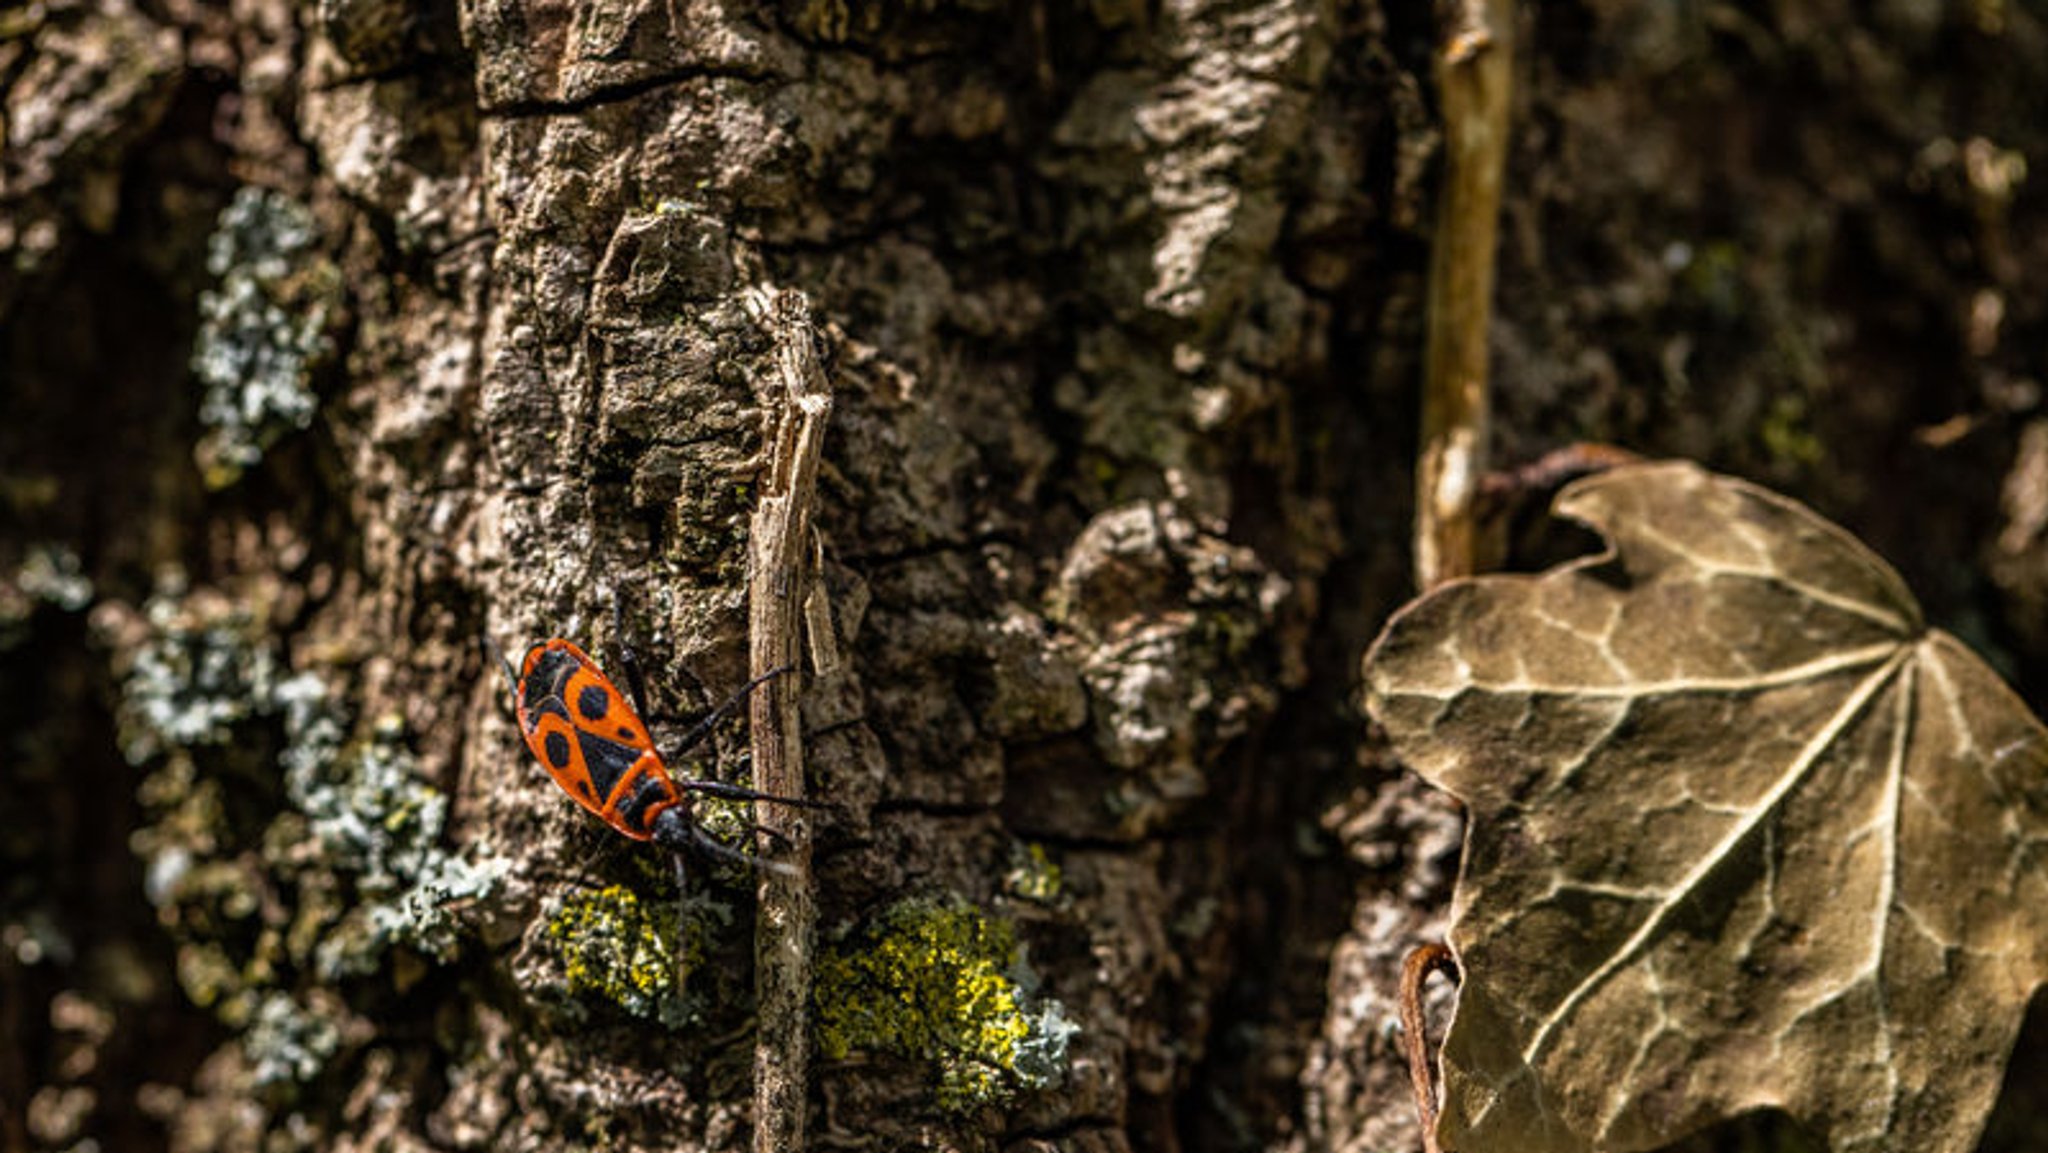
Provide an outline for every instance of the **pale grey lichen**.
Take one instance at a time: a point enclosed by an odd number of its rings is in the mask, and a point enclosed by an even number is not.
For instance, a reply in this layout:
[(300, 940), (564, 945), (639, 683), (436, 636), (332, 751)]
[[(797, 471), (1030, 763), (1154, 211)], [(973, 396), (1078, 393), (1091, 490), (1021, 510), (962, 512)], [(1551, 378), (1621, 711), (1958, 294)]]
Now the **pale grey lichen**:
[(467, 859), (444, 848), (448, 797), (424, 780), (398, 719), (383, 718), (358, 737), (349, 710), (323, 676), (313, 671), (294, 672), (247, 604), (211, 593), (190, 593), (174, 574), (144, 606), (139, 640), (131, 649), (122, 681), (121, 746), (132, 762), (169, 757), (147, 789), (163, 818), (137, 839), (147, 859), (146, 890), (161, 909), (188, 899), (187, 878), (212, 876), (225, 846), (245, 845), (248, 833), (222, 827), (214, 760), (267, 739), (252, 723), (266, 720), (283, 731), (276, 755), (286, 807), (263, 837), (265, 868), (290, 879), (315, 869), (345, 878), (351, 897), (327, 915), (305, 906), (313, 966), (322, 980), (373, 971), (394, 943), (444, 961), (455, 954), (462, 927), (458, 910), (490, 894), (509, 866), (503, 859)]
[(233, 482), (285, 433), (309, 426), (318, 403), (311, 386), (314, 371), (334, 352), (328, 324), (340, 304), (339, 271), (316, 250), (318, 235), (311, 210), (281, 193), (245, 186), (222, 213), (209, 244), (207, 266), (218, 282), (199, 298), (200, 324), (190, 363), (202, 390), (198, 417), (208, 430), (196, 454), (210, 486), (222, 487)]
[[(1071, 1039), (1081, 1031), (1080, 1024), (1069, 1018), (1059, 1000), (1039, 997), (1037, 981), (1029, 980), (1022, 984), (1026, 997), (1037, 1002), (1036, 1009), (1026, 1011), (1027, 1032), (1015, 1043), (1013, 1070), (1019, 1084), (1026, 1087), (1056, 1086), (1064, 1079), (1068, 1066), (1068, 1052)], [(1024, 967), (1019, 973), (1027, 974), (1031, 971)]]
[(67, 546), (44, 542), (31, 548), (14, 577), (15, 586), (26, 596), (68, 612), (76, 612), (86, 607), (92, 600), (94, 589), (91, 579), (84, 574), (77, 554)]
[(223, 745), (231, 739), (236, 725), (253, 717), (274, 714), (285, 671), (271, 646), (257, 642), (255, 620), (244, 605), (218, 612), (187, 612), (183, 577), (174, 573), (166, 577), (144, 608), (148, 637), (135, 649), (122, 683), (119, 742), (126, 759), (137, 764), (175, 749)]
[(52, 606), (63, 612), (78, 612), (91, 602), (94, 590), (90, 578), (84, 575), (77, 554), (62, 544), (45, 542), (30, 546), (18, 567), (9, 575), (0, 578), (0, 651), (10, 650), (29, 642), (32, 633), (31, 620), (42, 606)]
[(287, 713), (286, 792), (306, 818), (327, 862), (352, 874), (361, 904), (350, 917), (361, 921), (329, 935), (320, 948), (317, 966), (326, 977), (369, 971), (387, 946), (399, 942), (440, 960), (453, 957), (462, 925), (452, 910), (489, 894), (509, 867), (502, 859), (469, 860), (450, 853), (440, 844), (447, 817), (447, 795), (423, 782), (397, 718), (380, 718), (367, 739), (343, 750), (338, 743), (341, 727), (328, 710), (307, 706), (296, 727)]
[(339, 1048), (340, 1032), (330, 1017), (309, 1011), (284, 992), (273, 992), (262, 999), (241, 1039), (243, 1051), (251, 1063), (254, 1083), (266, 1086), (289, 1082), (306, 1083), (318, 1075)]

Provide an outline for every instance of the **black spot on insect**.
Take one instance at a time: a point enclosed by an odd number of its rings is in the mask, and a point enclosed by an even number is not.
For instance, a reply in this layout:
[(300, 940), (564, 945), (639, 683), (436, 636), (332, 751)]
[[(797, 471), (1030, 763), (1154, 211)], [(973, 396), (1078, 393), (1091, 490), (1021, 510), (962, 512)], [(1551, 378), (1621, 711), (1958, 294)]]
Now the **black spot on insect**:
[(598, 685), (586, 685), (578, 694), (577, 706), (580, 713), (588, 720), (595, 721), (603, 719), (609, 710), (609, 695)]
[(558, 770), (565, 770), (569, 767), (570, 747), (568, 739), (560, 732), (550, 732), (545, 735), (544, 744), (548, 763)]
[(617, 733), (621, 740), (631, 743), (636, 742), (636, 734), (633, 728), (627, 725), (622, 724), (617, 728)]
[(593, 803), (599, 803), (597, 798), (593, 792), (590, 783), (586, 780), (578, 778), (574, 783), (576, 792)]

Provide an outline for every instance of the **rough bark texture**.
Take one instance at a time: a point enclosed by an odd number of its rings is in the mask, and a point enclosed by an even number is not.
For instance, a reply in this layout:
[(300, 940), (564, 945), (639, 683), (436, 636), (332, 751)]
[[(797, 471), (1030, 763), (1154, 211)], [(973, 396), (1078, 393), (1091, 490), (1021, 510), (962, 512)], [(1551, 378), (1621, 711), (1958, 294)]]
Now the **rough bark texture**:
[[(1369, 0), (1060, 5), (338, 0), (50, 0), (0, 14), (7, 152), (0, 173), (0, 652), (0, 805), (0, 1149), (741, 1149), (751, 1133), (752, 895), (744, 875), (709, 863), (685, 926), (688, 988), (670, 982), (676, 907), (667, 861), (588, 820), (530, 763), (478, 639), (574, 638), (611, 664), (613, 590), (651, 677), (656, 735), (672, 736), (745, 679), (747, 535), (764, 436), (784, 398), (749, 290), (801, 289), (824, 327), (837, 397), (815, 517), (841, 670), (801, 686), (811, 792), (843, 806), (815, 827), (819, 1040), (807, 1105), (813, 1147), (1358, 1151), (1415, 1147), (1393, 1027), (1400, 956), (1437, 927), (1457, 855), (1457, 814), (1392, 767), (1355, 709), (1358, 654), (1406, 588), (1422, 295), (1437, 148), (1428, 7)], [(1496, 462), (1591, 437), (1749, 475), (1812, 503), (1898, 563), (1935, 620), (1991, 654), (2039, 706), (2048, 682), (2048, 425), (2041, 394), (2048, 234), (2037, 172), (2048, 153), (2048, 27), (2018, 4), (1642, 4), (1599, 2), (1524, 9), (1494, 326)], [(1986, 1148), (2039, 1148), (2044, 1033), (2028, 1033)], [(714, 771), (744, 780), (733, 730)]]

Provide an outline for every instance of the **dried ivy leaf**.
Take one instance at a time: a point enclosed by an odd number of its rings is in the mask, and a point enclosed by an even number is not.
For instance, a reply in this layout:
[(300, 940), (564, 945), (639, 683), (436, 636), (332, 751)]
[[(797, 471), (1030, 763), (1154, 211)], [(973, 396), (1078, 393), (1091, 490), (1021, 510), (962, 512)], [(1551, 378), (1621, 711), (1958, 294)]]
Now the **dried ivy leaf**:
[(2048, 976), (2048, 732), (1995, 674), (1951, 636), (1928, 628), (1899, 575), (1844, 531), (1784, 497), (1680, 463), (1619, 468), (1567, 488), (1555, 510), (1604, 534), (1612, 549), (1534, 577), (1494, 576), (1448, 584), (1398, 613), (1365, 659), (1368, 703), (1408, 765), (1467, 804), (1469, 829), (1450, 938), (1465, 975), (1444, 1047), (1443, 1145), (1463, 1153), (1646, 1150), (1744, 1110), (1780, 1106), (1840, 1150), (1968, 1151), (1992, 1105), (2030, 993)]

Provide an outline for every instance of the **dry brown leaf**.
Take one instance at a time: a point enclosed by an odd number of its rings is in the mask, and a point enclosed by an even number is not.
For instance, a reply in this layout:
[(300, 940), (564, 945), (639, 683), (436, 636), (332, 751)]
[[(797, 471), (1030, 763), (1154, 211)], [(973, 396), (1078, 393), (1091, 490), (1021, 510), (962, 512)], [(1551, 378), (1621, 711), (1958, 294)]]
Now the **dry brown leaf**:
[(1470, 825), (1449, 938), (1465, 974), (1442, 1054), (1445, 1102), (1438, 1130), (1446, 1148), (1471, 1153), (1646, 1150), (1745, 1110), (1781, 1106), (1838, 1150), (1969, 1151), (1992, 1105), (2030, 993), (2048, 976), (2048, 732), (1999, 678), (1949, 634), (1929, 629), (1899, 575), (1847, 533), (1788, 499), (1685, 463), (1617, 468), (1567, 488), (1555, 511), (1601, 531), (1612, 550), (1531, 577), (1495, 576), (1448, 584), (1398, 613), (1365, 659), (1368, 703), (1407, 764), (1466, 803)]

